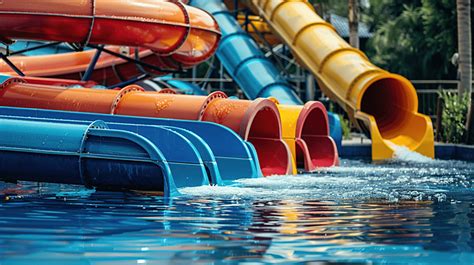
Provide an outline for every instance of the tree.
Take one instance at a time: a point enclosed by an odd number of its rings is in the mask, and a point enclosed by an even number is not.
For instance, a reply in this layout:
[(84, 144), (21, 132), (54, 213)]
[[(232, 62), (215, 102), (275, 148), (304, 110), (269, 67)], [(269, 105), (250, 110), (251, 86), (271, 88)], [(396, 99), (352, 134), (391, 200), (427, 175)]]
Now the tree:
[(472, 93), (472, 59), (471, 18), (471, 11), (470, 0), (457, 0), (457, 14), (458, 36), (459, 65), (460, 80), (458, 89), (458, 93), (461, 95), (468, 94), (469, 106), (466, 129), (468, 129), (467, 138), (468, 143), (474, 141), (472, 124), (473, 120), (472, 114), (473, 110), (471, 97)]
[(349, 38), (350, 43), (353, 47), (358, 48), (360, 47), (359, 42), (359, 7), (358, 0), (348, 0), (349, 16), (348, 14), (349, 19), (349, 23), (350, 39)]
[(319, 15), (323, 16), (328, 15), (326, 14), (333, 13), (342, 16), (346, 16), (348, 12), (348, 9), (347, 0), (310, 0), (309, 2), (314, 5), (320, 8), (318, 9), (321, 9), (317, 11), (324, 11)]
[(456, 8), (455, 1), (449, 0), (370, 0), (370, 6), (366, 11), (363, 20), (368, 23), (374, 33), (374, 37), (369, 41), (368, 50), (369, 57), (378, 65), (391, 71), (399, 73), (411, 79), (456, 79), (456, 68), (450, 63), (450, 59), (456, 51), (456, 29), (452, 26), (456, 24)]
[(458, 40), (459, 62), (459, 71), (460, 75), (459, 92), (461, 95), (465, 93), (471, 93), (472, 89), (472, 60), (471, 49), (472, 45), (471, 40), (471, 19), (470, 4), (470, 0), (457, 0), (457, 10)]

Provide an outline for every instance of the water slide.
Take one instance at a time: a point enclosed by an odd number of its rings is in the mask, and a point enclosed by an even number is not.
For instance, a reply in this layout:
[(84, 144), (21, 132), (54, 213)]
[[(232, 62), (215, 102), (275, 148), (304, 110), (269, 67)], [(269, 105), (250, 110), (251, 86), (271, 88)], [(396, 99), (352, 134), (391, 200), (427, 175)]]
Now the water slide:
[[(96, 57), (97, 51), (93, 49), (78, 52), (72, 51), (64, 52), (64, 50), (48, 49), (43, 49), (51, 52), (46, 54), (21, 56), (17, 55), (9, 57), (10, 61), (21, 70), (24, 75), (31, 77), (43, 77), (59, 79), (81, 80), (88, 68), (92, 60)], [(95, 65), (94, 70), (88, 79), (96, 82), (102, 85), (112, 86), (123, 81), (132, 79), (143, 74), (150, 73), (157, 75), (163, 74), (163, 72), (153, 69), (145, 67), (138, 67), (134, 62), (130, 62), (102, 51)], [(170, 66), (163, 62), (163, 57), (156, 55), (153, 51), (146, 49), (142, 49), (137, 52), (133, 49), (128, 47), (106, 46), (108, 50), (134, 59), (138, 59), (143, 63), (152, 65), (155, 67), (173, 71), (178, 68)], [(0, 64), (0, 72), (7, 75), (18, 75), (7, 63), (2, 61)]]
[[(10, 119), (14, 121), (2, 122), (1, 132), (6, 142), (0, 143), (0, 149), (8, 154), (13, 152), (12, 157), (8, 155), (1, 156), (0, 166), (1, 178), (10, 181), (25, 180), (75, 184), (81, 184), (91, 187), (114, 189), (157, 191), (164, 192), (165, 196), (171, 196), (178, 193), (178, 188), (208, 185), (220, 185), (239, 178), (253, 178), (262, 176), (255, 151), (250, 143), (242, 141), (240, 137), (229, 129), (214, 123), (108, 115), (87, 113), (64, 112), (33, 109), (0, 107), (0, 120)], [(81, 165), (87, 163), (87, 167), (81, 168), (78, 173), (76, 167), (63, 167), (59, 169), (48, 161), (61, 157), (74, 155), (70, 152), (76, 152)], [(144, 171), (135, 166), (137, 165), (154, 163), (162, 168), (164, 173), (160, 175), (152, 170)], [(5, 90), (11, 85), (23, 81), (18, 78), (2, 78), (1, 90)], [(28, 160), (36, 166), (29, 171), (20, 166), (8, 168), (12, 160), (15, 165)], [(94, 132), (98, 139), (87, 141), (92, 135), (86, 128), (92, 127), (96, 129), (115, 130), (110, 133)], [(103, 173), (107, 181), (98, 179), (87, 180), (90, 170)], [(80, 182), (64, 176), (70, 175), (87, 174)], [(46, 169), (41, 174), (33, 175), (42, 160)], [(150, 182), (149, 178), (165, 179), (167, 184)], [(111, 160), (117, 168), (103, 166), (107, 160)], [(83, 138), (82, 142), (75, 141), (80, 131)], [(103, 162), (89, 162), (92, 157)], [(29, 129), (38, 126), (40, 132)], [(116, 145), (104, 144), (113, 141)], [(95, 151), (98, 155), (89, 157)], [(148, 161), (143, 157), (149, 154)], [(145, 178), (140, 178), (140, 174), (144, 174)], [(157, 153), (161, 159), (157, 161)], [(69, 140), (76, 143), (69, 144)]]
[[(7, 119), (0, 119), (0, 164), (1, 180), (16, 181), (20, 180), (84, 185), (90, 187), (113, 189), (119, 189), (150, 190), (161, 191), (167, 196), (173, 195), (176, 190), (170, 169), (163, 155), (155, 146), (139, 135), (124, 131), (108, 129), (104, 123), (99, 121), (77, 125), (34, 121)], [(127, 165), (126, 174), (123, 165)]]
[[(111, 7), (109, 1), (73, 1), (65, 3), (51, 0), (47, 8), (42, 5), (29, 4), (25, 1), (4, 1), (0, 7), (0, 21), (4, 21), (9, 27), (0, 27), (1, 36), (12, 38), (43, 39), (49, 41), (59, 41), (78, 42), (85, 37), (86, 43), (134, 46), (139, 45), (162, 57), (170, 58), (182, 66), (192, 65), (209, 57), (214, 51), (220, 36), (217, 25), (210, 15), (194, 7), (187, 7), (176, 1), (118, 1)], [(260, 99), (253, 101), (229, 100), (222, 92), (200, 97), (144, 92), (139, 86), (130, 86), (120, 90), (99, 90), (79, 88), (66, 88), (47, 84), (27, 83), (25, 78), (18, 82), (5, 82), (0, 92), (2, 106), (27, 107), (60, 110), (151, 117), (206, 121), (210, 121), (227, 126), (251, 144), (246, 145), (254, 165), (260, 166), (257, 175), (287, 174), (293, 172), (290, 151), (282, 139), (280, 116), (276, 104), (268, 99)], [(67, 27), (76, 29), (65, 33)], [(149, 12), (154, 8), (161, 12)], [(119, 30), (125, 25), (126, 31)], [(121, 32), (120, 36), (112, 33)], [(215, 138), (221, 137), (216, 133)]]
[[(0, 105), (4, 106), (72, 111), (147, 117), (180, 119), (185, 120), (208, 121), (223, 125), (231, 129), (255, 147), (260, 167), (263, 175), (285, 174), (293, 172), (290, 152), (282, 139), (281, 124), (279, 113), (276, 104), (268, 99), (259, 99), (252, 101), (227, 99), (226, 95), (221, 92), (215, 92), (207, 96), (195, 96), (168, 94), (153, 92), (146, 92), (141, 88), (135, 85), (129, 86), (119, 90), (102, 90), (82, 88), (67, 88), (27, 83), (17, 77), (14, 82), (4, 82), (0, 92)], [(213, 135), (218, 139), (220, 134)]]
[[(191, 142), (199, 152), (209, 178), (211, 184), (216, 185), (225, 184), (233, 180), (244, 178), (257, 178), (262, 176), (261, 172), (257, 163), (255, 150), (251, 144), (242, 140), (239, 136), (229, 129), (220, 125), (214, 123), (152, 118), (112, 115), (92, 113), (69, 112), (23, 108), (0, 107), (0, 115), (4, 118), (20, 119), (27, 118), (32, 118), (52, 121), (57, 122), (67, 121), (73, 123), (77, 121), (93, 121), (98, 120), (105, 121), (108, 126), (126, 126), (127, 130), (133, 132), (137, 132), (136, 125), (141, 125), (168, 128), (183, 136)], [(182, 150), (176, 141), (164, 141), (168, 137), (160, 138), (160, 135), (147, 135), (152, 141), (161, 141), (164, 152), (174, 153), (174, 156), (179, 156), (175, 159), (181, 159)], [(182, 187), (190, 184), (180, 181), (174, 174), (175, 182)], [(219, 134), (218, 138), (214, 137)]]
[[(10, 38), (44, 39), (50, 41), (80, 42), (84, 45), (96, 43), (131, 45), (138, 44), (142, 46), (138, 51), (155, 57), (183, 68), (201, 62), (213, 54), (220, 37), (217, 25), (211, 16), (200, 10), (185, 6), (178, 2), (160, 1), (116, 1), (111, 8), (108, 1), (47, 1), (40, 4), (27, 1), (2, 1), (0, 8), (0, 19), (5, 27), (0, 26), (2, 41), (8, 43)], [(125, 146), (135, 144), (123, 142), (124, 149), (111, 146), (110, 153), (99, 157), (102, 163), (112, 156), (135, 152), (141, 156), (144, 150), (152, 149), (152, 159), (156, 160), (156, 153), (160, 153), (165, 170), (161, 177), (151, 171), (135, 170), (134, 172), (145, 175), (142, 182), (135, 183), (134, 175), (129, 170), (135, 169), (131, 161), (143, 162), (144, 158), (131, 155), (117, 161), (117, 168), (112, 173), (102, 170), (98, 164), (91, 163), (87, 169), (103, 172), (105, 177), (112, 179), (116, 175), (116, 182), (111, 180), (108, 184), (93, 183), (89, 186), (102, 188), (108, 186), (112, 188), (163, 191), (165, 195), (174, 194), (174, 188), (214, 184), (218, 185), (230, 179), (262, 176), (254, 146), (241, 140), (239, 136), (223, 126), (202, 122), (192, 122), (125, 117), (117, 118), (107, 115), (85, 116), (54, 112), (42, 112), (36, 109), (26, 115), (27, 109), (4, 109), (5, 119), (16, 126), (5, 126), (20, 131), (22, 126), (29, 129), (28, 124), (44, 125), (44, 131), (77, 126), (89, 126), (94, 120), (118, 120), (122, 122), (104, 123), (108, 128), (129, 135), (139, 139), (137, 151)], [(68, 92), (63, 86), (77, 85), (91, 87), (95, 84), (90, 82), (28, 77), (22, 78), (12, 78), (3, 75), (0, 93), (5, 94), (12, 87), (25, 85), (24, 89), (18, 89), (13, 92), (23, 104), (30, 97), (34, 97), (46, 104), (47, 98), (55, 93)], [(48, 71), (63, 70), (71, 65), (75, 67), (71, 73), (90, 62), (95, 51), (87, 51), (68, 54), (69, 61), (60, 59), (65, 49), (61, 49), (52, 57), (33, 56), (35, 63), (32, 69), (26, 57), (18, 56), (18, 65), (29, 74), (35, 71)], [(28, 152), (18, 153), (15, 159), (28, 158), (36, 165), (44, 157), (32, 142), (35, 130), (30, 130), (30, 134), (22, 138), (31, 147)], [(11, 180), (39, 180), (30, 175), (39, 168), (27, 172), (18, 169), (8, 169), (8, 161), (4, 160), (2, 169)], [(96, 110), (100, 103), (94, 103), (97, 95), (88, 90), (78, 95), (89, 102), (72, 108)], [(47, 181), (63, 183), (88, 185), (88, 183), (63, 179), (47, 170), (47, 173), (37, 175)], [(110, 98), (109, 106), (113, 109), (131, 89), (113, 92), (116, 98)], [(52, 143), (46, 151), (64, 155), (70, 154)], [(173, 181), (173, 185), (164, 185), (162, 180), (157, 184), (147, 178), (150, 177)], [(110, 30), (115, 32), (128, 33), (128, 38), (102, 32)], [(75, 168), (65, 167), (61, 174), (74, 173)], [(18, 147), (5, 145), (6, 152), (14, 152)], [(116, 71), (116, 61), (105, 66)], [(26, 89), (30, 85), (35, 85), (45, 90)], [(94, 148), (109, 148), (99, 142)], [(54, 132), (45, 135), (45, 139), (53, 138)], [(106, 58), (112, 57), (100, 56), (98, 66)], [(161, 11), (149, 16), (150, 9)], [(13, 118), (12, 112), (25, 114)], [(129, 183), (122, 181), (120, 177), (130, 179)], [(99, 138), (104, 141), (108, 138), (100, 134)], [(65, 129), (64, 136), (73, 133)], [(71, 139), (56, 137), (60, 141)], [(21, 106), (30, 107), (35, 105), (27, 104)], [(40, 92), (45, 93), (42, 101)], [(110, 142), (118, 137), (112, 136)], [(79, 41), (86, 36), (85, 42)], [(83, 156), (78, 152), (79, 160)], [(289, 155), (285, 151), (284, 158)]]
[(283, 126), (283, 136), (292, 152), (294, 160), (294, 169), (299, 166), (307, 171), (313, 171), (319, 167), (332, 166), (337, 164), (337, 150), (334, 142), (329, 135), (327, 112), (323, 105), (318, 102), (309, 102), (304, 105), (288, 83), (280, 76), (279, 72), (260, 50), (254, 40), (246, 33), (220, 0), (192, 0), (190, 4), (203, 9), (212, 14), (218, 22), (223, 36), (219, 47), (216, 53), (223, 65), (248, 98), (270, 97), (275, 98), (278, 104)]
[[(76, 85), (80, 85), (84, 87), (92, 87), (100, 84), (105, 85), (117, 84), (121, 81), (130, 80), (139, 74), (143, 74), (148, 71), (158, 75), (162, 74), (142, 66), (143, 71), (133, 63), (103, 52), (98, 59), (93, 73), (90, 78), (94, 82), (76, 81), (81, 79), (88, 68), (97, 51), (92, 48), (86, 51), (78, 52), (67, 45), (62, 43), (56, 45), (46, 46), (51, 43), (39, 41), (30, 41), (20, 40), (9, 46), (10, 51), (17, 55), (9, 57), (12, 63), (18, 66), (30, 81), (51, 81), (53, 82), (43, 84), (58, 84), (67, 86)], [(158, 91), (169, 88), (176, 89), (181, 93), (192, 95), (207, 95), (208, 93), (196, 85), (191, 83), (172, 79), (171, 75), (167, 75), (153, 81), (147, 79), (138, 83), (147, 90), (154, 91)], [(160, 57), (148, 50), (136, 54), (142, 62), (149, 62), (156, 66), (161, 64)], [(135, 57), (135, 50), (129, 47), (107, 47), (112, 51), (128, 56), (131, 58)], [(6, 63), (0, 60), (0, 72), (7, 75), (15, 75), (15, 71)], [(44, 61), (48, 64), (46, 68)], [(31, 77), (37, 77), (35, 80)], [(155, 81), (158, 80), (160, 84)]]
[[(77, 43), (81, 46), (107, 44), (106, 48), (116, 53), (124, 54), (141, 61), (150, 67), (137, 67), (135, 63), (126, 61), (104, 52), (100, 53), (95, 71), (91, 78), (99, 82), (110, 81), (107, 77), (116, 77), (116, 80), (127, 79), (147, 71), (160, 75), (160, 70), (177, 70), (193, 66), (207, 59), (214, 53), (220, 38), (218, 26), (212, 17), (203, 11), (183, 4), (178, 1), (135, 0), (129, 1), (121, 0), (117, 1), (95, 0), (82, 1), (78, 0), (67, 1), (47, 0), (41, 2), (24, 0), (5, 0), (0, 6), (0, 29), (1, 37), (5, 43), (11, 43), (10, 39), (20, 39), (54, 41)], [(53, 77), (71, 79), (80, 79), (78, 74), (84, 72), (97, 53), (94, 49), (73, 53), (62, 53), (65, 49), (60, 49), (57, 54), (32, 56), (14, 56), (10, 59), (28, 76)], [(7, 74), (17, 74), (5, 64), (1, 64), (0, 72)], [(138, 50), (124, 47), (140, 47)]]
[(299, 62), (314, 74), (317, 78), (320, 86), (324, 93), (341, 106), (357, 126), (372, 139), (372, 160), (382, 160), (392, 158), (397, 146), (402, 146), (429, 157), (434, 157), (434, 140), (432, 123), (429, 117), (418, 113), (418, 100), (415, 88), (407, 79), (402, 76), (388, 72), (372, 64), (364, 53), (352, 47), (339, 36), (333, 26), (325, 21), (316, 14), (312, 6), (305, 0), (247, 0), (247, 3), (254, 12), (266, 20), (275, 33), (288, 45)]

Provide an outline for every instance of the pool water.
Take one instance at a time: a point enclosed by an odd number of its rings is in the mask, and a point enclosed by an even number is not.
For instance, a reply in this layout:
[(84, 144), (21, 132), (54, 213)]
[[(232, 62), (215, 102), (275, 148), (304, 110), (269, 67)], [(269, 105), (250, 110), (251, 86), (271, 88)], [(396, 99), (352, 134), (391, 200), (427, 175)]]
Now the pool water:
[(274, 177), (265, 179), (248, 179), (237, 181), (232, 187), (200, 187), (181, 190), (183, 196), (171, 200), (148, 194), (100, 192), (67, 185), (40, 184), (23, 182), (14, 184), (0, 182), (0, 264), (225, 264), (236, 263), (253, 264), (266, 263), (341, 264), (395, 264), (406, 263), (429, 264), (474, 264), (474, 163), (451, 161), (393, 162), (381, 165), (374, 165), (363, 161), (343, 160), (341, 167), (322, 170), (311, 175)]

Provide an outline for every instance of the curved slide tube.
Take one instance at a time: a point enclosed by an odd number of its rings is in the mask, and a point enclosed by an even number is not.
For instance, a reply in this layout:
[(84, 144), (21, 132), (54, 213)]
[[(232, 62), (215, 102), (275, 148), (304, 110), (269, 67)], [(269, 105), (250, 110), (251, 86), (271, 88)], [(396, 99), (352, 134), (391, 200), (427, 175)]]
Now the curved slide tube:
[[(153, 144), (163, 155), (173, 175), (174, 182), (177, 188), (192, 187), (214, 184), (215, 185), (222, 184), (219, 173), (211, 167), (206, 167), (201, 156), (209, 156), (209, 150), (198, 149), (191, 141), (195, 142), (192, 135), (186, 135), (186, 138), (182, 133), (178, 133), (178, 128), (169, 128), (157, 126), (149, 126), (129, 124), (123, 124), (105, 123), (109, 129), (128, 131), (141, 136), (145, 138)], [(0, 116), (5, 119), (9, 118), (11, 119), (33, 121), (61, 123), (74, 124), (89, 124), (89, 121), (83, 121), (60, 119), (52, 119), (15, 116)]]
[[(18, 55), (22, 56), (34, 56), (45, 55), (65, 53), (73, 52), (74, 50), (72, 47), (64, 43), (62, 43), (57, 45), (44, 47), (40, 49), (36, 49), (27, 51)], [(16, 40), (14, 43), (9, 45), (10, 52), (18, 52), (16, 51), (31, 49), (38, 46), (46, 44), (45, 42), (41, 41), (34, 41)]]
[(213, 93), (207, 97), (166, 94), (162, 94), (154, 92), (144, 92), (139, 86), (130, 86), (120, 90), (69, 89), (16, 82), (5, 82), (0, 90), (0, 105), (6, 106), (25, 107), (86, 112), (91, 112), (124, 115), (208, 121), (219, 123), (230, 128), (236, 132), (244, 139), (252, 143), (257, 151), (261, 168), (264, 175), (285, 174), (292, 172), (291, 157), (288, 148), (282, 139), (280, 117), (276, 104), (267, 99), (259, 99), (255, 101), (231, 100), (226, 98), (225, 94), (220, 92)]
[(326, 109), (321, 102), (311, 101), (302, 106), (298, 105), (281, 105), (277, 103), (281, 116), (283, 127), (283, 138), (290, 148), (297, 168), (302, 168), (306, 171), (313, 171), (321, 167), (330, 167), (339, 164), (337, 150), (333, 139), (329, 135), (329, 128), (328, 117)]
[[(190, 67), (207, 59), (214, 53), (220, 38), (218, 26), (211, 16), (200, 10), (186, 6), (178, 2), (162, 1), (116, 1), (112, 4), (118, 9), (108, 7), (107, 1), (63, 1), (49, 0), (38, 3), (23, 1), (3, 1), (0, 7), (0, 19), (5, 27), (0, 26), (0, 35), (4, 38), (10, 37), (65, 41), (76, 41), (86, 44), (81, 34), (88, 32), (90, 39), (88, 43), (98, 43), (139, 46), (138, 54), (135, 49), (115, 46), (106, 46), (109, 50), (136, 58), (145, 63), (167, 70), (177, 70)], [(81, 79), (95, 55), (96, 50), (87, 50), (79, 52), (67, 51), (67, 47), (48, 47), (43, 49), (47, 54), (32, 56), (13, 56), (9, 58), (26, 76), (51, 77), (65, 79)], [(159, 76), (164, 73), (147, 67), (141, 67), (102, 51), (90, 79), (104, 85), (113, 85), (149, 72)], [(17, 75), (3, 60), (0, 64), (0, 73)], [(114, 30), (121, 27), (134, 32), (126, 38), (122, 36), (124, 29)], [(96, 7), (94, 16), (85, 16), (91, 6)], [(113, 31), (114, 33), (98, 36), (103, 31)], [(19, 48), (27, 46), (29, 42), (21, 42), (25, 45), (12, 45)], [(49, 12), (51, 5), (56, 8), (54, 13)], [(151, 14), (150, 9), (159, 9)], [(92, 24), (85, 28), (86, 21)], [(97, 35), (97, 41), (90, 38)], [(130, 9), (120, 9), (128, 6)], [(43, 27), (37, 27), (39, 22)], [(132, 37), (139, 38), (134, 41)]]
[(292, 50), (294, 54), (317, 78), (324, 93), (343, 107), (354, 122), (358, 125), (360, 129), (372, 138), (372, 160), (382, 160), (392, 158), (396, 146), (403, 146), (429, 157), (434, 157), (434, 140), (432, 123), (429, 117), (418, 113), (418, 100), (416, 92), (412, 84), (404, 77), (385, 71), (370, 63), (366, 55), (357, 49), (353, 48), (340, 37), (332, 26), (317, 15), (310, 4), (305, 0), (249, 0), (247, 1), (257, 14), (264, 18), (274, 31)]
[[(100, 120), (105, 121), (108, 126), (126, 126), (125, 129), (129, 131), (135, 131), (137, 126), (144, 125), (167, 128), (177, 132), (188, 139), (196, 148), (199, 152), (209, 174), (211, 175), (211, 184), (216, 185), (220, 185), (219, 177), (225, 183), (236, 179), (245, 178), (254, 178), (261, 177), (261, 173), (258, 165), (254, 161), (256, 155), (252, 145), (241, 140), (241, 138), (228, 128), (213, 123), (138, 117), (76, 112), (20, 108), (0, 107), (0, 116), (17, 119), (28, 118), (36, 118), (48, 120), (72, 122), (77, 121), (89, 121)], [(165, 141), (163, 144), (168, 146), (164, 148), (164, 151), (174, 152), (176, 157), (181, 154), (174, 149), (174, 143)], [(158, 135), (147, 135), (152, 141), (162, 141)], [(190, 186), (185, 182), (183, 186)], [(181, 184), (176, 180), (177, 185)]]
[[(91, 88), (98, 84), (92, 81), (75, 81), (82, 78), (82, 74), (86, 71), (96, 51), (90, 50), (76, 52), (71, 48), (63, 44), (51, 46), (23, 53), (19, 56), (13, 56), (9, 58), (28, 77), (21, 77), (31, 83), (48, 85), (71, 86), (78, 85)], [(106, 53), (102, 53), (97, 62), (93, 73), (91, 79), (102, 84), (116, 84), (123, 81), (128, 80), (143, 72), (134, 64)], [(180, 92), (190, 95), (207, 95), (208, 93), (192, 83), (175, 80), (169, 80), (171, 76), (164, 76), (159, 79), (167, 84), (164, 88), (150, 80), (144, 81), (153, 83), (150, 91), (158, 91), (168, 88), (177, 88)], [(160, 57), (148, 50), (144, 51), (140, 51), (137, 55), (142, 61), (147, 62), (156, 66), (167, 67), (173, 67), (164, 63)], [(34, 41), (18, 41), (10, 45), (10, 49), (14, 51), (31, 48), (45, 44), (44, 42)], [(135, 51), (128, 47), (107, 47), (112, 51), (123, 54), (127, 54), (132, 57), (135, 57)], [(0, 72), (9, 75), (17, 74), (4, 62), (0, 60)], [(143, 70), (151, 71), (156, 74), (162, 74), (144, 67)], [(41, 76), (53, 77), (55, 78), (40, 78)]]
[[(94, 88), (98, 84), (92, 81), (84, 81), (65, 79), (46, 78), (36, 77), (30, 77), (25, 76), (21, 78), (28, 83), (32, 84), (45, 85), (54, 86), (71, 87), (75, 87)], [(3, 76), (0, 73), (0, 77)]]
[(131, 190), (162, 191), (166, 197), (177, 193), (169, 166), (161, 152), (151, 143), (143, 137), (126, 131), (108, 129), (104, 123), (99, 121), (81, 125), (5, 119), (0, 119), (0, 171), (2, 180), (15, 181), (19, 180), (83, 185), (96, 188), (120, 190), (124, 189)]
[(178, 1), (140, 0), (120, 0), (116, 1), (98, 0), (71, 0), (67, 1), (49, 0), (38, 1), (18, 0), (4, 0), (0, 6), (0, 35), (5, 38), (59, 41), (86, 44), (100, 44), (119, 45), (149, 49), (162, 56), (167, 56), (175, 62), (184, 66), (192, 65), (205, 60), (215, 52), (220, 36), (219, 30), (213, 18), (201, 10), (185, 5)]
[[(82, 51), (66, 50), (66, 46), (60, 49), (53, 47), (47, 47), (37, 50), (42, 52), (39, 55), (27, 53), (22, 56), (13, 56), (9, 57), (10, 61), (22, 71), (27, 77), (44, 77), (58, 79), (80, 80), (88, 68), (97, 51), (93, 49)], [(151, 73), (154, 75), (162, 75), (166, 73), (144, 66), (138, 66), (134, 62), (130, 62), (102, 51), (99, 57), (92, 73), (90, 79), (100, 84), (109, 86), (135, 78), (146, 73)], [(162, 68), (164, 70), (178, 70), (184, 66), (175, 64), (165, 57), (159, 55), (148, 49), (139, 49), (138, 51), (130, 47), (106, 46), (107, 49), (113, 52), (118, 53), (151, 65)], [(7, 64), (3, 61), (0, 61), (0, 73), (8, 75), (16, 75), (16, 72)], [(17, 41), (22, 46), (28, 46), (28, 43), (37, 43), (34, 46), (45, 43), (30, 41)]]
[[(58, 79), (63, 79), (80, 80), (88, 68), (96, 53), (96, 50), (87, 50), (78, 52), (54, 53), (54, 49), (50, 49), (52, 53), (47, 55), (27, 56), (13, 56), (9, 58), (26, 76), (39, 77), (46, 77)], [(138, 67), (135, 63), (126, 61), (122, 59), (106, 53), (102, 52), (89, 79), (104, 85), (113, 85), (149, 72), (158, 75), (164, 74), (146, 67)], [(138, 58), (142, 62), (166, 69), (176, 70), (179, 68), (177, 65), (168, 63), (164, 57), (159, 56), (151, 51), (142, 49), (136, 54), (134, 49), (115, 46), (106, 46), (110, 51), (127, 55), (131, 58)], [(5, 62), (0, 61), (0, 73), (11, 75), (17, 75)]]
[[(301, 101), (288, 83), (282, 78), (274, 65), (263, 54), (254, 40), (246, 33), (242, 29), (240, 25), (220, 0), (194, 0), (190, 3), (197, 7), (202, 8), (214, 15), (222, 31), (223, 37), (216, 54), (226, 69), (243, 90), (248, 98), (269, 97), (274, 97), (280, 102), (279, 109), (283, 124), (284, 139), (290, 147), (294, 160), (294, 164), (304, 166), (305, 171), (313, 171), (318, 167), (337, 165), (338, 157), (337, 148), (326, 129), (328, 125), (328, 119), (317, 114), (311, 115), (302, 112), (303, 109), (320, 113), (322, 108), (323, 113), (327, 113), (324, 106), (316, 102), (310, 102), (303, 107)], [(296, 126), (297, 122), (306, 128), (317, 126), (323, 126), (319, 129), (306, 130), (307, 134), (311, 132), (319, 132), (312, 139), (313, 143), (322, 132), (326, 132), (324, 147), (314, 144), (305, 144), (305, 139), (298, 135), (303, 130), (297, 130)], [(302, 151), (305, 155), (297, 155), (297, 149)], [(296, 165), (293, 172), (296, 173)], [(300, 149), (301, 145), (306, 148)], [(285, 104), (295, 106), (285, 106)], [(316, 106), (311, 107), (312, 103)]]

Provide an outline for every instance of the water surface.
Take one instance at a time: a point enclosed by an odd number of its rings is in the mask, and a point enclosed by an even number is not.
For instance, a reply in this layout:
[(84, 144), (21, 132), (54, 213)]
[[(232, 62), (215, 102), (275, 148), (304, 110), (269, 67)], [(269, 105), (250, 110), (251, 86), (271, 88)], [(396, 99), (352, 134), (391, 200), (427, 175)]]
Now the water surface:
[(474, 264), (474, 163), (424, 160), (412, 162), (396, 161), (380, 166), (361, 161), (343, 161), (341, 167), (325, 169), (310, 175), (282, 176), (263, 179), (241, 179), (230, 187), (200, 187), (181, 190), (183, 196), (172, 199), (140, 194), (92, 191), (73, 186), (21, 182), (17, 184), (0, 183), (0, 264), (150, 264), (307, 263), (315, 262), (330, 263), (391, 264), (407, 263), (430, 264)]

